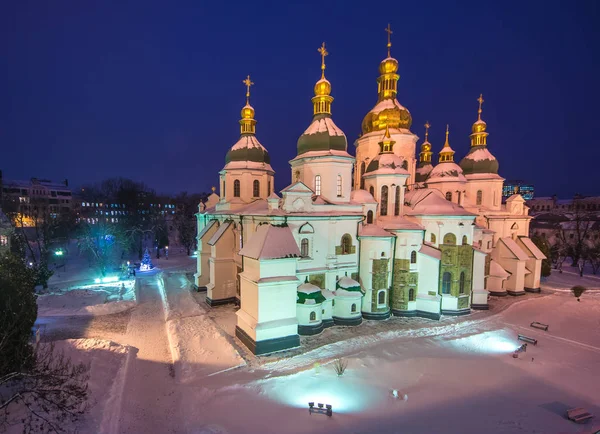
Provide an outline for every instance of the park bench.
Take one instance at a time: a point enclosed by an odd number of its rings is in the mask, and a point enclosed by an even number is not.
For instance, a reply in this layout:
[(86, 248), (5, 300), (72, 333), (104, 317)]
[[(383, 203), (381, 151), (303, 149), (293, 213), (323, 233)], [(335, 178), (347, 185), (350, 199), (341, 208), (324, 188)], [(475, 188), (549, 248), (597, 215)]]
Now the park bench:
[(309, 409), (309, 414), (316, 413), (321, 414), (325, 414), (329, 417), (333, 416), (332, 415), (332, 407), (329, 403), (325, 405), (321, 403), (318, 403), (316, 408), (314, 402), (310, 402), (308, 403)]
[(518, 340), (524, 341), (530, 343), (534, 344), (532, 345), (537, 345), (537, 339), (520, 334), (518, 336)]
[(535, 321), (531, 323), (530, 326), (531, 327), (547, 331), (549, 326), (546, 324), (541, 323), (536, 321)]
[(568, 419), (576, 423), (583, 423), (592, 418), (593, 416), (592, 414), (588, 412), (583, 408), (576, 408), (567, 411), (567, 415)]

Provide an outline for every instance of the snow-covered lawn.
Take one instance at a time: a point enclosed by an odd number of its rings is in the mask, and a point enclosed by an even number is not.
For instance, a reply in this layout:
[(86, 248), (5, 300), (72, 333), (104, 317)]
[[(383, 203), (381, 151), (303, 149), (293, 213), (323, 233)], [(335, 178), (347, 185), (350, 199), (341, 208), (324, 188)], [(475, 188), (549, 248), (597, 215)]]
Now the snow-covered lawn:
[(94, 284), (66, 290), (56, 290), (52, 292), (38, 295), (38, 317), (57, 316), (98, 315), (114, 314), (132, 308), (135, 304), (135, 291), (134, 286), (135, 282), (133, 279), (125, 281), (115, 282), (111, 284)]
[[(126, 333), (110, 338), (133, 348), (126, 373), (123, 394), (111, 393), (104, 416), (114, 422), (98, 425), (98, 416), (92, 414), (87, 432), (100, 432), (267, 433), (484, 433), (567, 433), (600, 428), (599, 421), (579, 427), (563, 417), (566, 409), (580, 406), (600, 417), (600, 291), (591, 290), (578, 301), (567, 291), (548, 291), (556, 287), (571, 288), (580, 277), (566, 273), (546, 280), (541, 294), (490, 299), (491, 310), (464, 317), (445, 317), (440, 321), (394, 318), (384, 322), (366, 321), (359, 327), (334, 327), (315, 337), (302, 338), (302, 349), (264, 357), (253, 356), (233, 337), (235, 310), (231, 305), (209, 309), (203, 302), (204, 294), (192, 293), (184, 273), (190, 266), (183, 260), (170, 270), (138, 278), (138, 304), (132, 311)], [(511, 354), (521, 343), (516, 339), (519, 332), (539, 339), (537, 346), (530, 345), (516, 360)], [(334, 417), (308, 413), (308, 401), (333, 405)], [(99, 369), (92, 373), (92, 384), (111, 383), (114, 375)], [(348, 369), (342, 377), (336, 377), (332, 362), (340, 357), (348, 361)], [(530, 328), (532, 320), (550, 324), (548, 332)], [(392, 390), (407, 396), (408, 400), (392, 398)], [(116, 403), (120, 417), (113, 416)]]

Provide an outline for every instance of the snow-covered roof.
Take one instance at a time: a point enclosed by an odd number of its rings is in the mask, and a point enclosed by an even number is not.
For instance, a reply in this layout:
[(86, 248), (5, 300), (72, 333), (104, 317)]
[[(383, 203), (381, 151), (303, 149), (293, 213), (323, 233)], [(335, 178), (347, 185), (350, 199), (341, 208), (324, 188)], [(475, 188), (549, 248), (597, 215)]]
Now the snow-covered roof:
[(464, 182), (467, 180), (463, 174), (463, 170), (456, 163), (452, 162), (441, 162), (436, 165), (431, 171), (426, 181), (427, 183), (432, 182), (440, 182), (457, 181)]
[(217, 222), (217, 220), (210, 220), (202, 230), (199, 234), (198, 237), (200, 240)]
[[(343, 276), (337, 281), (336, 286), (337, 290), (341, 289), (346, 291), (355, 292), (362, 292), (362, 289), (359, 283), (351, 278), (347, 276)], [(337, 296), (337, 291), (336, 294)]]
[(354, 202), (362, 204), (373, 203), (377, 203), (377, 202), (369, 192), (363, 189), (356, 189), (358, 190), (353, 190), (351, 193), (351, 201)]
[(430, 188), (413, 189), (405, 194), (405, 210), (408, 215), (432, 215), (455, 216), (475, 216), (475, 214), (469, 212), (462, 207), (445, 199), (443, 195), (439, 190)]
[(326, 299), (323, 295), (320, 288), (308, 282), (306, 282), (297, 288), (297, 304), (315, 304), (322, 303)]
[(528, 255), (522, 250), (512, 238), (506, 237), (504, 238), (500, 238), (499, 241), (505, 244), (505, 245), (509, 250), (517, 259), (522, 260), (526, 260), (528, 259)]
[(230, 149), (235, 150), (246, 148), (255, 148), (265, 150), (264, 146), (257, 140), (256, 136), (252, 135), (242, 135), (239, 139)]
[(255, 233), (239, 252), (240, 255), (256, 259), (272, 259), (296, 257), (300, 257), (300, 251), (289, 227), (287, 226), (274, 226), (270, 225), (260, 225)]
[(268, 197), (267, 199), (271, 199), (273, 200), (277, 199), (277, 200), (281, 198), (273, 191)]
[(312, 189), (310, 189), (307, 185), (300, 181), (297, 181), (280, 191), (283, 193), (287, 193), (291, 192), (298, 193), (309, 193), (313, 194), (314, 193)]
[(380, 153), (369, 163), (363, 176), (369, 176), (386, 174), (389, 175), (399, 174), (408, 176), (409, 174), (407, 169), (403, 168), (404, 160), (393, 153)]
[(415, 172), (421, 175), (426, 175), (430, 173), (433, 169), (433, 165), (430, 163), (420, 167), (418, 167)]
[(441, 251), (438, 249), (425, 243), (423, 243), (419, 252), (420, 253), (432, 257), (438, 260), (441, 260)]
[(398, 216), (394, 216), (388, 219), (387, 218), (379, 220), (379, 223), (384, 229), (389, 230), (422, 230), (425, 228), (419, 224), (409, 220), (403, 217)]
[(321, 293), (325, 299), (332, 299), (335, 297), (335, 293), (326, 289), (322, 289), (321, 292)]
[(332, 117), (316, 118), (302, 134), (309, 135), (319, 133), (327, 133), (331, 136), (345, 136), (342, 130), (337, 127), (331, 118)]
[(300, 292), (307, 294), (315, 293), (316, 292), (320, 292), (321, 290), (319, 287), (309, 282), (306, 282), (297, 287), (297, 291)]
[(215, 245), (224, 233), (229, 227), (232, 223), (231, 221), (225, 221), (227, 222), (223, 222), (219, 228), (211, 238), (208, 242), (208, 245), (212, 246)]
[(352, 291), (346, 290), (342, 288), (339, 288), (334, 291), (336, 297), (361, 298), (363, 294), (359, 291)]
[(234, 161), (230, 161), (224, 166), (223, 170), (240, 169), (244, 169), (263, 170), (271, 172), (274, 172), (270, 164), (262, 162), (249, 161), (245, 160), (236, 160)]
[(397, 99), (393, 98), (395, 99), (384, 99), (376, 104), (370, 112), (371, 113), (378, 113), (384, 110), (397, 108), (401, 110), (404, 110), (408, 112), (408, 109), (403, 106), (399, 103)]
[(496, 160), (496, 159), (487, 148), (488, 147), (482, 147), (478, 149), (477, 149), (472, 152), (471, 152), (466, 156), (464, 157), (475, 161), (492, 160)]
[(499, 263), (494, 260), (490, 260), (490, 265), (489, 276), (496, 277), (504, 279), (506, 279), (510, 277), (511, 273), (506, 271)]
[(394, 235), (380, 227), (374, 224), (369, 224), (365, 225), (360, 225), (358, 233), (359, 237), (387, 237), (392, 238)]
[(342, 157), (348, 159), (354, 159), (354, 157), (344, 150), (332, 149), (324, 149), (320, 150), (308, 151), (298, 155), (290, 161), (294, 161), (306, 158), (324, 157), (329, 156), (338, 157)]
[(533, 242), (530, 238), (523, 236), (521, 236), (517, 239), (524, 245), (526, 249), (526, 254), (528, 250), (528, 252), (532, 253), (530, 254), (537, 259), (541, 260), (546, 259), (546, 257), (541, 251)]

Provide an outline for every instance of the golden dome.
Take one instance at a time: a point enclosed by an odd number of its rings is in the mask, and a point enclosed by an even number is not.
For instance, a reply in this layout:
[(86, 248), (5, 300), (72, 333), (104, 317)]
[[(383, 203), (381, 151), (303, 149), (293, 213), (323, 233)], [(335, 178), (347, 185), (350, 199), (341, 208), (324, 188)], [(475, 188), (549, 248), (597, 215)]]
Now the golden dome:
[(243, 119), (253, 119), (254, 117), (255, 112), (253, 108), (253, 107), (248, 104), (247, 104), (242, 108), (241, 113), (242, 120)]
[(314, 87), (314, 92), (316, 96), (323, 96), (330, 95), (331, 91), (331, 84), (327, 79), (323, 78), (316, 82), (316, 83)]
[(389, 57), (385, 59), (380, 63), (379, 70), (380, 74), (387, 74), (396, 73), (398, 70), (398, 61), (391, 57)]
[(430, 143), (428, 142), (424, 142), (421, 147), (421, 151), (424, 152), (430, 152), (432, 148)]
[(394, 99), (386, 99), (380, 102), (363, 118), (362, 128), (364, 135), (373, 131), (382, 131), (386, 129), (386, 127), (393, 128), (410, 129), (412, 122), (412, 118), (409, 111), (403, 107)]
[(485, 121), (482, 120), (480, 119), (474, 123), (472, 127), (472, 133), (481, 133), (486, 131), (487, 126), (485, 122)]

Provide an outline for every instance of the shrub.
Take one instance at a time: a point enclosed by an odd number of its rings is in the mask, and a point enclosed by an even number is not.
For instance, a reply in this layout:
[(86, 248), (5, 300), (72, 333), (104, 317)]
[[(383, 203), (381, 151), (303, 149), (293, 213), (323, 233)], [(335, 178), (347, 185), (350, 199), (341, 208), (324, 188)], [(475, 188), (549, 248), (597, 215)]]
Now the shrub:
[(334, 362), (333, 366), (335, 371), (338, 376), (342, 376), (344, 373), (347, 367), (348, 362), (342, 358), (338, 358), (334, 360)]
[(572, 286), (571, 290), (579, 302), (580, 300), (580, 298), (582, 294), (586, 291), (586, 288), (582, 286), (578, 285), (573, 287)]

